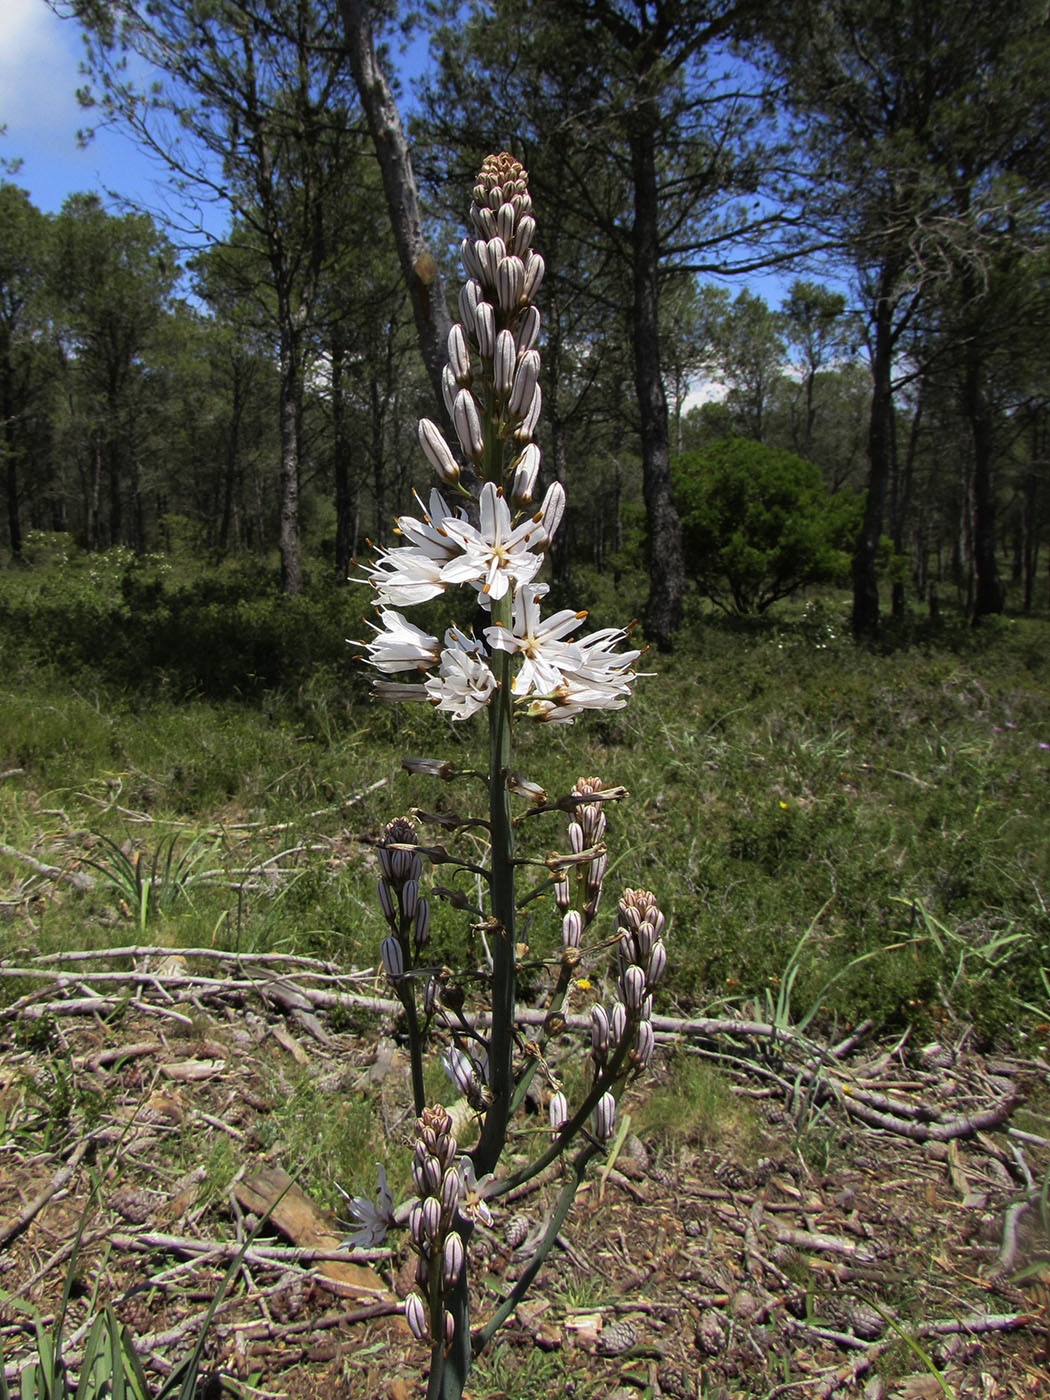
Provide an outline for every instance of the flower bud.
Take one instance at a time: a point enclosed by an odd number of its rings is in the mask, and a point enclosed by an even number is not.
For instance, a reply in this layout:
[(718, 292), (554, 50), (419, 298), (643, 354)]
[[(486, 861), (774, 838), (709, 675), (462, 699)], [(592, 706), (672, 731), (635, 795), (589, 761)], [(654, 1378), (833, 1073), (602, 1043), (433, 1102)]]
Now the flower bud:
[(648, 1020), (644, 1020), (639, 1023), (636, 1031), (633, 1052), (634, 1057), (639, 1065), (643, 1068), (649, 1067), (652, 1057), (655, 1043), (654, 1032), (651, 1024)]
[(484, 450), (484, 441), (478, 407), (469, 390), (461, 389), (456, 396), (453, 408), (453, 423), (464, 454), (472, 461), (480, 460)]
[(517, 357), (517, 350), (513, 334), (505, 329), (499, 333), (496, 339), (493, 363), (493, 380), (496, 393), (502, 397), (506, 397), (512, 388)]
[(634, 955), (631, 961), (635, 961), (642, 967), (646, 967), (654, 942), (653, 926), (647, 922), (643, 922), (630, 938)]
[(599, 1141), (604, 1142), (611, 1137), (615, 1121), (616, 1109), (616, 1100), (611, 1093), (605, 1092), (599, 1100), (593, 1115), (593, 1122), (594, 1132)]
[(401, 890), (401, 902), (403, 915), (407, 919), (414, 918), (418, 897), (418, 880), (408, 880)]
[(535, 444), (529, 444), (524, 449), (515, 466), (511, 492), (513, 505), (520, 508), (530, 505), (532, 501), (540, 466), (540, 450)]
[(414, 939), (417, 950), (423, 948), (428, 940), (429, 936), (430, 908), (427, 899), (420, 899), (416, 907), (414, 922)]
[(604, 1060), (609, 1048), (610, 1040), (610, 1021), (604, 1007), (597, 1003), (591, 1008), (591, 1041), (592, 1051), (599, 1060)]
[(548, 488), (545, 494), (537, 524), (548, 541), (553, 538), (563, 516), (565, 508), (565, 489), (561, 482), (555, 481)]
[(435, 1243), (440, 1237), (442, 1226), (440, 1201), (434, 1195), (429, 1195), (422, 1201), (420, 1230), (423, 1239), (431, 1244)]
[(540, 805), (546, 801), (547, 794), (545, 790), (537, 784), (516, 773), (507, 773), (506, 778), (507, 791)]
[(609, 1020), (611, 1042), (618, 1046), (625, 1036), (627, 1021), (627, 1009), (623, 1003), (618, 1001), (614, 1005)]
[(442, 1054), (442, 1064), (447, 1074), (461, 1095), (468, 1096), (475, 1081), (475, 1076), (471, 1062), (467, 1055), (456, 1046), (452, 1046)]
[(451, 326), (447, 339), (448, 362), (456, 378), (457, 384), (462, 387), (469, 387), (471, 380), (471, 370), (470, 357), (463, 328), (458, 322)]
[(477, 305), (483, 298), (483, 290), (478, 281), (469, 278), (463, 285), (459, 292), (458, 303), (461, 321), (468, 335), (475, 335), (475, 314)]
[(433, 1014), (436, 1005), (438, 988), (438, 980), (435, 976), (431, 975), (425, 979), (423, 995), (423, 1006), (424, 1014), (428, 1016)]
[(645, 997), (641, 1005), (639, 1013), (640, 1019), (646, 1021), (651, 1020), (652, 1012), (652, 1005), (653, 999), (651, 994)]
[(497, 236), (499, 229), (496, 217), (493, 211), (486, 207), (480, 207), (474, 221), (478, 229), (486, 239)]
[(641, 968), (632, 963), (624, 971), (620, 979), (620, 983), (625, 1004), (630, 1011), (638, 1011), (645, 995), (646, 983), (645, 975)]
[(443, 1329), (446, 1348), (451, 1348), (455, 1337), (455, 1321), (451, 1312), (443, 1309)]
[(554, 883), (553, 892), (556, 905), (560, 910), (567, 910), (571, 902), (571, 892), (567, 873), (563, 871), (558, 873)]
[(563, 948), (579, 948), (581, 944), (583, 928), (583, 920), (582, 915), (578, 910), (572, 909), (565, 913), (562, 924)]
[(540, 314), (536, 306), (529, 306), (524, 313), (518, 330), (516, 343), (519, 354), (535, 347), (538, 340), (540, 325)]
[(493, 307), (487, 300), (478, 303), (475, 313), (475, 329), (479, 352), (484, 359), (491, 360), (494, 355), (496, 334), (495, 327), (495, 319)]
[(531, 216), (525, 215), (519, 222), (511, 245), (513, 252), (520, 257), (524, 257), (528, 251), (535, 232), (536, 222)]
[(462, 1196), (462, 1180), (459, 1172), (454, 1166), (446, 1169), (442, 1178), (440, 1190), (440, 1199), (445, 1220), (451, 1220), (455, 1215)]
[(405, 1319), (415, 1338), (421, 1341), (427, 1339), (428, 1331), (424, 1302), (418, 1293), (412, 1292), (407, 1296), (404, 1306)]
[(480, 282), (484, 280), (481, 265), (477, 255), (476, 248), (485, 245), (481, 244), (476, 245), (473, 240), (466, 238), (461, 243), (461, 259), (468, 278)]
[(464, 1261), (464, 1248), (462, 1240), (458, 1232), (453, 1230), (446, 1237), (443, 1249), (442, 1272), (442, 1287), (445, 1292), (450, 1292), (454, 1286), (462, 1270)]
[(514, 434), (514, 441), (522, 444), (530, 442), (534, 436), (540, 413), (541, 405), (541, 390), (537, 383), (531, 405)]
[(447, 485), (453, 485), (459, 480), (460, 468), (437, 425), (425, 417), (418, 423), (418, 435), (423, 452), (443, 483)]
[(423, 1250), (425, 1243), (425, 1238), (423, 1230), (423, 1216), (421, 1204), (416, 1204), (411, 1209), (409, 1215), (409, 1229), (414, 1246), (419, 1250)]
[(402, 947), (398, 939), (392, 936), (388, 936), (382, 940), (380, 949), (383, 968), (387, 976), (393, 980), (400, 979), (404, 974), (404, 955)]
[(537, 386), (541, 358), (536, 350), (528, 350), (518, 359), (511, 393), (508, 405), (508, 411), (513, 417), (523, 416), (531, 402)]
[(512, 203), (504, 202), (499, 208), (496, 214), (496, 222), (498, 235), (503, 238), (505, 244), (510, 247), (515, 234), (516, 213)]
[(658, 985), (666, 971), (667, 961), (666, 945), (660, 940), (654, 944), (650, 953), (646, 975), (647, 988), (652, 988)]
[(521, 259), (512, 255), (503, 258), (497, 266), (496, 287), (498, 301), (501, 309), (506, 312), (513, 312), (520, 304), (525, 278), (525, 270)]
[(550, 1127), (553, 1135), (557, 1137), (569, 1116), (566, 1096), (563, 1092), (559, 1091), (552, 1095), (548, 1106)]
[(587, 867), (587, 885), (588, 893), (600, 891), (607, 868), (607, 855), (603, 853), (594, 858)]
[(544, 277), (545, 267), (543, 258), (537, 253), (531, 251), (525, 256), (524, 265), (524, 281), (523, 294), (526, 301), (533, 301)]
[(377, 885), (378, 900), (383, 914), (387, 921), (396, 928), (398, 920), (392, 892), (390, 887), (385, 880), (380, 880)]
[(459, 391), (450, 367), (446, 364), (443, 368), (441, 382), (442, 394), (447, 413), (451, 419), (456, 395)]
[(419, 1195), (424, 1198), (430, 1195), (436, 1195), (440, 1188), (442, 1177), (441, 1164), (435, 1156), (427, 1153), (421, 1157), (413, 1156), (413, 1182)]
[(570, 846), (573, 854), (580, 854), (584, 849), (584, 837), (583, 830), (578, 822), (574, 821), (568, 825), (568, 834)]

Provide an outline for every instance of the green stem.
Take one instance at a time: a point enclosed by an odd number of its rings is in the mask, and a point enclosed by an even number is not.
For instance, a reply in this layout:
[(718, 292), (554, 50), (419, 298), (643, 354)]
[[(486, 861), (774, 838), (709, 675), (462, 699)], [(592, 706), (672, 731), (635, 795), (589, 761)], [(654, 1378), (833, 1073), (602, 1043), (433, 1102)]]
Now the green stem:
[(426, 1106), (426, 1099), (423, 1074), (423, 1041), (420, 1030), (414, 990), (399, 990), (399, 995), (406, 1014), (410, 1059), (411, 1076), (415, 1114), (417, 1118), (421, 1117)]
[(529, 1288), (554, 1244), (576, 1195), (587, 1165), (600, 1149), (598, 1144), (592, 1142), (585, 1145), (573, 1161), (571, 1172), (560, 1193), (544, 1235), (531, 1259), (510, 1293), (486, 1324), (476, 1332), (473, 1341), (473, 1349), (476, 1355), (486, 1346), (496, 1332), (510, 1316)]
[(564, 1003), (570, 979), (574, 968), (563, 962), (560, 969), (558, 982), (552, 995), (547, 1012), (547, 1018), (534, 1044), (537, 1052), (528, 1062), (516, 1085), (511, 1104), (512, 1115), (523, 1101), (540, 1063), (540, 1059), (549, 1039), (545, 1029), (551, 1017), (557, 1017)]
[[(499, 687), (489, 706), (490, 733), (489, 786), (491, 875), (490, 880), (491, 912), (496, 925), (493, 936), (492, 1027), (489, 1048), (489, 1088), (493, 1096), (473, 1158), (478, 1176), (494, 1170), (505, 1143), (513, 1093), (513, 1050), (514, 1012), (516, 999), (514, 839), (506, 780), (511, 754), (512, 697), (509, 653), (499, 652), (492, 659)], [(512, 600), (509, 592), (492, 606), (492, 624), (512, 628)]]

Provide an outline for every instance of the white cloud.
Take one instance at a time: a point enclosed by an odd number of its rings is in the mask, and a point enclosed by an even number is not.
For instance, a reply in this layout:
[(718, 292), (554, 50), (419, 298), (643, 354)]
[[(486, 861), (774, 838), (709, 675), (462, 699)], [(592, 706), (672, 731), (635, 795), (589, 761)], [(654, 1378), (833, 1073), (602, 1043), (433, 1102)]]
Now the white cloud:
[(80, 31), (74, 22), (58, 18), (43, 0), (4, 0), (0, 7), (0, 121), (8, 127), (2, 149), (4, 155), (20, 155), (30, 141), (65, 139), (72, 147), (77, 129), (83, 122), (75, 95), (81, 51)]

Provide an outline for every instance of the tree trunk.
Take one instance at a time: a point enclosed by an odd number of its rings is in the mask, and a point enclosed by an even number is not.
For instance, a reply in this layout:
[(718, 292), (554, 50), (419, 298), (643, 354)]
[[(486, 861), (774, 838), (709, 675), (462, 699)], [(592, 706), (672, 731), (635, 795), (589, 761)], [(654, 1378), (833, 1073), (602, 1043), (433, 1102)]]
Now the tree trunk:
[(634, 183), (634, 220), (632, 234), (634, 297), (634, 344), (635, 380), (640, 412), (644, 499), (648, 518), (650, 590), (644, 613), (645, 632), (662, 652), (672, 650), (674, 635), (683, 620), (684, 564), (681, 523), (672, 499), (669, 462), (669, 429), (666, 397), (660, 371), (658, 276), (659, 265), (658, 204), (654, 132), (643, 105), (630, 140)]
[(14, 416), (14, 397), (12, 389), (12, 373), (9, 357), (5, 352), (3, 368), (3, 391), (2, 410), (4, 425), (5, 466), (9, 540), (13, 559), (21, 559), (22, 547), (22, 535), (19, 500), (16, 439)]
[(441, 376), (447, 357), (447, 338), (451, 323), (446, 307), (443, 280), (423, 235), (418, 192), (404, 131), (389, 84), (376, 56), (369, 0), (339, 0), (348, 57), (355, 83), (365, 112), (381, 172), (398, 257), (410, 295), (421, 354), (432, 385), (441, 424), (449, 425), (441, 387)]
[(970, 424), (974, 450), (973, 495), (974, 510), (973, 545), (976, 585), (972, 622), (977, 626), (982, 616), (1003, 612), (1005, 593), (998, 576), (995, 543), (996, 504), (993, 477), (994, 448), (991, 411), (983, 385), (983, 368), (978, 348), (972, 343), (967, 356), (964, 390), (965, 411)]
[(342, 329), (337, 326), (333, 329), (331, 343), (331, 374), (333, 457), (336, 517), (335, 564), (336, 578), (344, 583), (348, 575), (352, 556), (353, 506), (350, 477), (351, 453), (346, 424), (344, 378), (344, 363), (345, 351)]
[(280, 402), (279, 407), (280, 427), (281, 483), (279, 541), (282, 592), (288, 595), (301, 593), (302, 583), (300, 552), (298, 411), (298, 349), (293, 335), (284, 330), (281, 335), (280, 356)]
[(873, 384), (868, 443), (869, 461), (869, 478), (864, 514), (853, 557), (853, 597), (852, 628), (855, 637), (871, 636), (877, 630), (879, 621), (879, 601), (876, 571), (877, 552), (882, 532), (885, 502), (892, 461), (893, 396), (892, 386), (893, 309), (888, 292), (890, 277), (887, 271), (883, 276), (876, 311), (875, 338), (872, 364)]

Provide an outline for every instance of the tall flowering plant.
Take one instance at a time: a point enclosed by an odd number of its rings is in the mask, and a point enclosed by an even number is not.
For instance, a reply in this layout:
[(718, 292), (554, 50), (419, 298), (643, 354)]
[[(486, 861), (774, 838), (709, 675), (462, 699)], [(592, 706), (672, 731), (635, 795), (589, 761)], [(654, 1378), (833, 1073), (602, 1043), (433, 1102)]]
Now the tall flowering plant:
[[(407, 1217), (417, 1260), (417, 1287), (405, 1302), (411, 1332), (431, 1345), (428, 1397), (458, 1400), (473, 1356), (514, 1311), (557, 1237), (588, 1163), (612, 1134), (618, 1098), (629, 1079), (647, 1068), (653, 1053), (652, 992), (665, 970), (664, 917), (650, 892), (627, 889), (618, 905), (613, 938), (599, 944), (616, 950), (616, 1000), (591, 1005), (589, 1085), (578, 1103), (570, 1104), (558, 1077), (552, 1043), (564, 1028), (564, 1010), (591, 946), (606, 869), (606, 807), (626, 796), (623, 789), (586, 777), (555, 802), (511, 766), (515, 722), (571, 723), (586, 710), (620, 708), (629, 698), (640, 651), (619, 649), (629, 634), (617, 627), (577, 636), (586, 614), (564, 609), (544, 618), (540, 607), (548, 589), (538, 576), (565, 509), (565, 488), (555, 481), (535, 503), (541, 456), (534, 439), (540, 411), (537, 293), (545, 265), (532, 246), (535, 225), (525, 169), (507, 153), (485, 159), (473, 191), (470, 235), (461, 246), (466, 279), (459, 296), (460, 321), (450, 331), (443, 389), (455, 444), (428, 418), (419, 422), (419, 445), (440, 480), (420, 516), (397, 519), (401, 544), (381, 552), (365, 574), (374, 588), (378, 619), (363, 649), (381, 699), (427, 702), (461, 722), (484, 711), (488, 719), (487, 819), (419, 812), (390, 822), (379, 837), (379, 904), (389, 929), (380, 948), (382, 967), (405, 1011), (416, 1122), (412, 1174), (417, 1196)], [(467, 1282), (470, 1237), (491, 1224), (490, 1202), (560, 1160), (563, 1184), (545, 1232), (524, 1272), (489, 1318), (471, 1332)], [(480, 909), (459, 891), (432, 890), (472, 914), (489, 957), (479, 977), (482, 1006), (468, 1015), (461, 988), (428, 956), (430, 905), (423, 891), (424, 861), (469, 871), (485, 891)], [(519, 911), (542, 894), (550, 894), (561, 921), (561, 951), (550, 966), (542, 1022), (528, 1035), (516, 1026)], [(422, 1057), (427, 1043), (440, 1045), (445, 1069), (478, 1122), (477, 1141), (461, 1151), (450, 1113), (425, 1101)], [(500, 1177), (496, 1171), (509, 1140), (520, 1148), (514, 1117), (529, 1091), (547, 1101), (551, 1137), (528, 1165)], [(531, 862), (516, 855), (516, 832), (526, 821), (556, 811), (568, 817), (566, 853)], [(482, 866), (420, 841), (418, 827), (428, 823), (486, 833), (489, 859)], [(409, 621), (403, 609), (463, 589), (467, 605), (439, 639)], [(353, 1238), (375, 1242), (395, 1216), (383, 1181), (377, 1207), (358, 1198), (351, 1207), (361, 1228)], [(447, 781), (470, 776), (439, 759), (405, 759), (407, 769)], [(516, 873), (540, 866), (543, 876), (523, 893), (516, 888)]]

